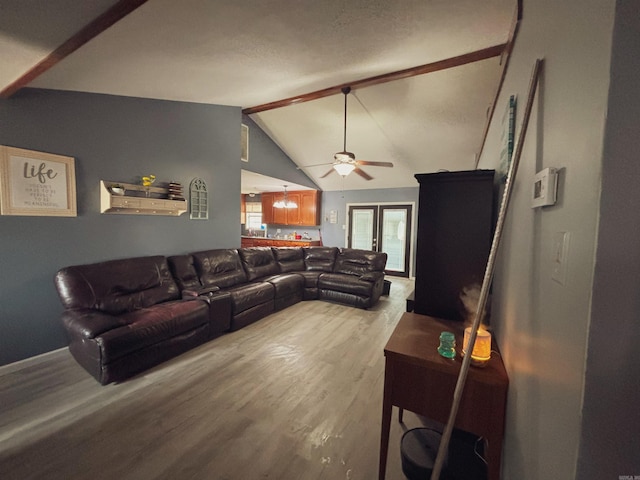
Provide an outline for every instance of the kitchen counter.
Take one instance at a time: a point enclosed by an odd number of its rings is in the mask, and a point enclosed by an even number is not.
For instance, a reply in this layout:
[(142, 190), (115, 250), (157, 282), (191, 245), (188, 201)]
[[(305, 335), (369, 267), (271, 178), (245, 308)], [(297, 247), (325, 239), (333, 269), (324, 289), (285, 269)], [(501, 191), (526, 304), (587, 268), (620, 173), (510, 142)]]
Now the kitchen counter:
[(320, 246), (321, 244), (320, 240), (306, 239), (297, 239), (271, 238), (267, 238), (260, 236), (241, 236), (241, 247), (268, 246), (296, 246), (300, 247), (307, 246)]

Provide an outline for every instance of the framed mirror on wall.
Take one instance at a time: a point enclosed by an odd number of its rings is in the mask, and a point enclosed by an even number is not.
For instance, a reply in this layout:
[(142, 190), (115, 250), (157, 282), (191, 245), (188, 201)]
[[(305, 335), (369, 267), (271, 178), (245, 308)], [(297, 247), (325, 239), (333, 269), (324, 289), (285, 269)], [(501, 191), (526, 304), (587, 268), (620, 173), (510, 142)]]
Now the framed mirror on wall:
[(191, 181), (189, 189), (190, 211), (190, 219), (204, 220), (208, 219), (208, 194), (206, 184), (201, 178), (195, 178)]

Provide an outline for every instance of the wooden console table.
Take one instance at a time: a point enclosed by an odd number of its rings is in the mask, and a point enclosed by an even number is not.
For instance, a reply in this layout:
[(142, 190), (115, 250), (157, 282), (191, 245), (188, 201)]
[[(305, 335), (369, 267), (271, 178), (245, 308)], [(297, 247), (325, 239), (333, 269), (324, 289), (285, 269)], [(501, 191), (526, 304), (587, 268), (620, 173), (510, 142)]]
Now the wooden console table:
[[(455, 388), (462, 361), (461, 352), (464, 325), (460, 322), (442, 320), (414, 313), (404, 313), (385, 347), (385, 373), (379, 471), (379, 480), (385, 479), (390, 426), (393, 406), (409, 410), (442, 423), (447, 423)], [(487, 457), (489, 480), (500, 480), (501, 457), (508, 384), (508, 378), (501, 357), (494, 352), (485, 368), (470, 367), (454, 427), (482, 436), (488, 441)], [(457, 355), (453, 361), (438, 355), (439, 336), (442, 331), (451, 331), (456, 335)], [(492, 349), (497, 350), (494, 342)]]

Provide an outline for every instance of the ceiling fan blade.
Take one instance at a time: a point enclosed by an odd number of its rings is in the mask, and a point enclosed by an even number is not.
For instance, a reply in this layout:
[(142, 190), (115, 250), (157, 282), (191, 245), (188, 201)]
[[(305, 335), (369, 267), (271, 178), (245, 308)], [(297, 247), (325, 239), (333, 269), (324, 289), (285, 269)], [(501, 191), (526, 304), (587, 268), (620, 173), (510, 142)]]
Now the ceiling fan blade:
[(297, 169), (302, 169), (319, 166), (331, 165), (335, 162), (326, 162), (324, 163), (308, 165), (298, 166)]
[(359, 175), (366, 180), (371, 180), (374, 178), (368, 174), (361, 169), (357, 167), (354, 169), (354, 173), (358, 174)]
[(331, 173), (335, 171), (332, 167), (330, 170), (325, 173), (325, 174), (320, 177), (320, 178), (324, 178), (331, 174)]
[(368, 161), (358, 160), (355, 162), (357, 166), (362, 165), (375, 166), (384, 167), (393, 167), (393, 163), (389, 162), (374, 162)]

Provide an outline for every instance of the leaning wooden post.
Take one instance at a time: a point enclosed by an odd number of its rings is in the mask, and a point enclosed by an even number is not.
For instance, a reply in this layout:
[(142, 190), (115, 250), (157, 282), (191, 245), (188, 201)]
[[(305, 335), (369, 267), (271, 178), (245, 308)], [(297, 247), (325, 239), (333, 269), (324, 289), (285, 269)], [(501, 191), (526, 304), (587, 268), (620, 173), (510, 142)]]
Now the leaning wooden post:
[(447, 454), (450, 440), (462, 395), (477, 334), (485, 309), (494, 269), (495, 259), (501, 238), (506, 215), (521, 154), (542, 65), (542, 59), (538, 59), (535, 63), (530, 83), (528, 96), (520, 133), (514, 149), (514, 155), (511, 163), (508, 172), (490, 252), (486, 268), (482, 286), (467, 348), (467, 353), (464, 357), (457, 381), (449, 417), (442, 436), (431, 477), (431, 480), (439, 480), (444, 461)]

